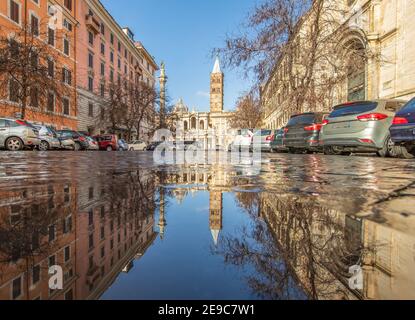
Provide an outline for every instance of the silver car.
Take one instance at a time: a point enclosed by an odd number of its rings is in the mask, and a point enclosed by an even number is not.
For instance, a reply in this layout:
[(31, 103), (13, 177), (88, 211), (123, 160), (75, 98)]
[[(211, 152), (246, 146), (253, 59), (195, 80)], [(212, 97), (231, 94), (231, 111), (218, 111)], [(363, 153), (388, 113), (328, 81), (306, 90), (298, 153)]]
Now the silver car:
[(92, 150), (95, 151), (99, 150), (99, 146), (97, 141), (93, 138), (89, 136), (86, 136), (86, 140), (88, 141), (89, 147), (88, 145), (88, 150)]
[(0, 118), (0, 148), (4, 148), (10, 151), (19, 151), (25, 149), (23, 148), (33, 149), (37, 148), (40, 144), (39, 133), (37, 129), (32, 125), (26, 121), (6, 118)]
[[(275, 136), (275, 132), (274, 130), (262, 129), (263, 130), (258, 130), (254, 135), (253, 144), (256, 143), (260, 141), (260, 145), (255, 147), (260, 147), (262, 152), (272, 152), (272, 148), (271, 144), (273, 141)], [(251, 149), (253, 149), (253, 145), (252, 144)]]
[(319, 142), (323, 145), (325, 154), (349, 154), (353, 152), (364, 153), (376, 152), (380, 157), (395, 156), (395, 148), (391, 139), (389, 130), (396, 112), (400, 110), (406, 101), (383, 99), (385, 100), (361, 101), (347, 103), (334, 107), (333, 112), (323, 120), (323, 124)]
[(62, 146), (58, 138), (56, 133), (51, 127), (45, 126), (39, 126), (35, 125), (35, 126), (39, 131), (39, 137), (41, 141), (40, 140), (39, 150), (42, 151), (46, 151), (54, 149), (58, 149)]

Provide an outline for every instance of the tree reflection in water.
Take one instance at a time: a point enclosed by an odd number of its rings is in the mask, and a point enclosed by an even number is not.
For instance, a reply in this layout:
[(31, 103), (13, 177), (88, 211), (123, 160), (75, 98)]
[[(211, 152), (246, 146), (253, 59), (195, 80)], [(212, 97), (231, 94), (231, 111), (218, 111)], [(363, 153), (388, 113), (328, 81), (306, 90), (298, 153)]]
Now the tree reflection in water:
[(302, 198), (265, 193), (238, 193), (236, 197), (238, 205), (252, 217), (253, 222), (251, 226), (240, 229), (241, 233), (234, 236), (223, 236), (219, 253), (223, 255), (226, 263), (242, 267), (251, 267), (255, 272), (246, 277), (247, 282), (253, 292), (263, 299), (352, 299), (361, 298), (361, 293), (348, 287), (349, 267), (361, 263), (365, 255), (373, 252), (374, 248), (363, 248), (361, 221), (332, 210), (320, 206), (314, 198)]

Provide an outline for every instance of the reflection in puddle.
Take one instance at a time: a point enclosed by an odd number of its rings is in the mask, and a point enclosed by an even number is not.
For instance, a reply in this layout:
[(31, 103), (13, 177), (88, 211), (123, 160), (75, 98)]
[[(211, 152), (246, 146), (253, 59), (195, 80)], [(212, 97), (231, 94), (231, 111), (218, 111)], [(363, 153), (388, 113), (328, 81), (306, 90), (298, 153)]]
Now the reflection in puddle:
[[(406, 197), (413, 197), (411, 186), (404, 188), (407, 176), (392, 171), (376, 171), (373, 163), (365, 169), (358, 163), (344, 165), (354, 166), (353, 178), (346, 177), (322, 157), (312, 155), (300, 159), (296, 170), (284, 159), (264, 162), (261, 176), (253, 177), (243, 168), (215, 165), (174, 166), (158, 168), (132, 158), (120, 159), (97, 159), (100, 170), (93, 172), (73, 159), (58, 159), (62, 166), (69, 165), (70, 173), (60, 174), (59, 167), (52, 169), (45, 163), (35, 163), (41, 173), (37, 180), (29, 170), (21, 171), (19, 179), (11, 180), (13, 174), (12, 161), (2, 164), (3, 175), (0, 180), (0, 299), (254, 299), (398, 299), (415, 298), (415, 282), (410, 272), (415, 269), (415, 241), (411, 208), (396, 209), (410, 214), (393, 216), (390, 211), (378, 211), (397, 198), (389, 199), (385, 192), (392, 185), (400, 188)], [(63, 268), (63, 290), (49, 290), (48, 268), (57, 264)], [(359, 266), (363, 275), (361, 285), (350, 287), (351, 266)], [(349, 193), (358, 187), (361, 192)]]

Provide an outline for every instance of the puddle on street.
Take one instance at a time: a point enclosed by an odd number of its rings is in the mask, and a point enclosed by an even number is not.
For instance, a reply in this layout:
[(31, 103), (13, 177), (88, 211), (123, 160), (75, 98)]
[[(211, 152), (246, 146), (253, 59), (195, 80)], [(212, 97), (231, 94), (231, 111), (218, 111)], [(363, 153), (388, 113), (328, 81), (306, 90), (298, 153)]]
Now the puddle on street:
[[(2, 156), (0, 164), (0, 300), (47, 299), (415, 299), (415, 280), (410, 272), (415, 269), (414, 197), (414, 166), (412, 162), (391, 163), (381, 159), (361, 158), (337, 158), (336, 164), (327, 157), (314, 155), (289, 157), (282, 155), (264, 158), (259, 175), (252, 174), (248, 167), (220, 164), (211, 165), (155, 166), (150, 155), (132, 153), (128, 155), (53, 153), (44, 157), (30, 154)], [(63, 290), (49, 289), (49, 266), (61, 266), (63, 274)]]

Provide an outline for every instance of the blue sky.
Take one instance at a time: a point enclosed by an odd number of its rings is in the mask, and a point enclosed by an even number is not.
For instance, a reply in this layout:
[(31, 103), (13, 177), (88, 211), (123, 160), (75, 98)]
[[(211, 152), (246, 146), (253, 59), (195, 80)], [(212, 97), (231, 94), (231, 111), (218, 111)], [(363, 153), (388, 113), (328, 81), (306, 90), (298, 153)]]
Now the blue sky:
[[(155, 58), (158, 64), (163, 60), (166, 64), (167, 73), (169, 77), (168, 92), (173, 102), (182, 97), (191, 110), (196, 105), (200, 111), (209, 111), (209, 89), (210, 73), (213, 67), (214, 61), (210, 56), (211, 49), (223, 45), (226, 34), (236, 31), (245, 18), (248, 12), (255, 4), (255, 0), (101, 0), (106, 7), (121, 26), (129, 26), (135, 34), (136, 40), (141, 41)], [(225, 109), (230, 110), (234, 109), (236, 98), (250, 87), (248, 80), (244, 79), (240, 71), (234, 70), (223, 70), (225, 74)]]

